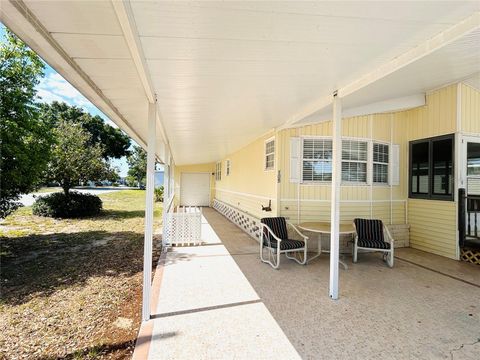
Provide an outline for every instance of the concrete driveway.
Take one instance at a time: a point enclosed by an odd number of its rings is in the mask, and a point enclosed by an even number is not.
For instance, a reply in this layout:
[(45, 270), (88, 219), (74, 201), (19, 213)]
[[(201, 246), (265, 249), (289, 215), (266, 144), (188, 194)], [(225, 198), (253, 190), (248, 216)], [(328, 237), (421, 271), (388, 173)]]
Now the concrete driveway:
[[(138, 188), (124, 187), (100, 187), (96, 188), (75, 188), (71, 190), (76, 191), (83, 193), (85, 193), (97, 195), (125, 190), (137, 189)], [(19, 201), (24, 206), (30, 206), (34, 203), (36, 198), (44, 196), (53, 193), (54, 191), (51, 192), (35, 193), (26, 194), (22, 195)]]

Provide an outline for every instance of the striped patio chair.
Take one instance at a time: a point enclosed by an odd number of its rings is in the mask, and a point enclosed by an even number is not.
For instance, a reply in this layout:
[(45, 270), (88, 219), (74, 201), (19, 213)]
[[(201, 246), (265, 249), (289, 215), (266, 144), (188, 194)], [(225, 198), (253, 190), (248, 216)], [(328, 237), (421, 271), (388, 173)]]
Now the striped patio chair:
[[(274, 217), (270, 218), (261, 218), (262, 236), (260, 246), (260, 255), (261, 261), (270, 264), (274, 269), (278, 269), (280, 262), (280, 254), (284, 253), (287, 258), (294, 260), (298, 263), (303, 265), (306, 264), (307, 256), (307, 243), (308, 237), (302, 234), (293, 224), (287, 223), (285, 217)], [(287, 225), (291, 227), (300, 237), (303, 240), (296, 240), (289, 238)], [(264, 251), (266, 248), (268, 255), (267, 259), (264, 256)]]
[[(357, 254), (359, 249), (366, 251), (382, 252), (384, 261), (386, 261), (389, 267), (393, 267), (394, 261), (394, 240), (390, 234), (387, 227), (383, 223), (381, 220), (364, 219), (356, 218), (354, 221), (354, 227), (356, 231), (353, 250), (353, 263), (357, 262)], [(387, 241), (384, 240), (386, 236)]]

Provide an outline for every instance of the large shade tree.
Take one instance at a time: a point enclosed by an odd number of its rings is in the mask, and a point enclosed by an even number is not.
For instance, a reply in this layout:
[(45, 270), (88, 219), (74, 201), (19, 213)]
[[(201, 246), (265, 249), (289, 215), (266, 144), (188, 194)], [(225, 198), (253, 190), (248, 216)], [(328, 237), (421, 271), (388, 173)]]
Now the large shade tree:
[(5, 217), (19, 206), (18, 201), (20, 194), (32, 191), (40, 182), (48, 161), (51, 143), (51, 137), (48, 124), (40, 118), (37, 104), (35, 87), (43, 75), (44, 65), (39, 57), (11, 32), (7, 30), (5, 40), (0, 45), (0, 186), (0, 218)]
[(52, 156), (48, 166), (47, 176), (50, 181), (58, 182), (63, 189), (66, 196), (68, 197), (70, 189), (81, 182), (101, 180), (108, 176), (111, 170), (107, 163), (104, 159), (102, 146), (98, 144), (90, 145), (92, 135), (83, 129), (81, 125), (71, 122), (61, 120), (53, 130), (55, 137), (55, 143), (52, 148)]
[(102, 146), (102, 155), (105, 159), (110, 158), (120, 158), (129, 155), (130, 138), (119, 129), (108, 124), (98, 115), (93, 116), (77, 106), (71, 106), (63, 102), (55, 102), (48, 104), (41, 104), (41, 116), (44, 121), (49, 123), (55, 128), (61, 120), (71, 122), (81, 125), (83, 129), (90, 133), (89, 145), (95, 145), (97, 144)]
[(147, 167), (147, 153), (139, 146), (134, 146), (133, 150), (127, 158), (127, 162), (129, 166), (128, 175), (130, 178), (134, 179), (137, 185), (145, 184), (146, 171)]

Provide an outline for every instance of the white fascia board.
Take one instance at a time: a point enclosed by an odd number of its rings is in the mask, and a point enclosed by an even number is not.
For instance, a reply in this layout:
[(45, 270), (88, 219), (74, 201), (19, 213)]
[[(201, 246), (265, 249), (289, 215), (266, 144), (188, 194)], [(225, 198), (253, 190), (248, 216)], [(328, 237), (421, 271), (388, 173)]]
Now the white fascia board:
[(131, 8), (130, 3), (126, 1), (111, 1), (111, 2), (121, 27), (123, 34), (139, 76), (145, 91), (146, 96), (151, 104), (156, 102), (154, 88), (147, 70), (147, 66), (138, 34), (136, 28), (135, 20)]
[(465, 19), (410, 50), (386, 63), (380, 66), (373, 71), (362, 76), (348, 85), (339, 89), (339, 95), (343, 97), (347, 96), (379, 80), (436, 51), (442, 48), (476, 29), (480, 28), (480, 12), (476, 12)]
[[(357, 116), (369, 115), (383, 113), (388, 113), (410, 109), (426, 105), (426, 99), (425, 94), (418, 94), (414, 95), (386, 100), (357, 107), (348, 108), (343, 110), (342, 113), (343, 118), (347, 118)], [(317, 122), (329, 121), (332, 119), (332, 115), (331, 111), (319, 113), (318, 116), (312, 116), (316, 121), (305, 123), (297, 123), (302, 126)]]
[(120, 1), (112, 0), (111, 3), (121, 27), (123, 34), (142, 84), (147, 98), (150, 103), (156, 103), (157, 110), (156, 113), (156, 120), (159, 125), (159, 130), (166, 147), (170, 149), (168, 138), (161, 117), (161, 112), (157, 101), (156, 96), (141, 42), (138, 33), (134, 15), (129, 1)]
[[(0, 20), (19, 37), (46, 62), (53, 68), (68, 82), (100, 110), (140, 146), (144, 149), (147, 149), (146, 141), (133, 129), (129, 126), (128, 122), (108, 98), (69, 56), (50, 34), (32, 12), (28, 8), (23, 1), (2, 1), (1, 0), (0, 13)], [(162, 160), (163, 154), (157, 154), (157, 158)], [(146, 107), (148, 103), (147, 97), (145, 103)], [(159, 118), (158, 112), (156, 117)]]
[[(419, 60), (444, 47), (465, 35), (480, 28), (480, 12), (476, 12), (465, 19), (410, 50), (378, 67), (374, 70), (361, 76), (356, 80), (338, 89), (338, 96), (346, 100), (350, 95), (399, 70), (414, 62)], [(313, 115), (317, 112), (321, 111), (332, 104), (332, 100), (331, 95), (317, 99), (306, 106), (282, 125), (279, 129), (293, 127), (297, 123), (304, 119)]]
[(381, 113), (387, 113), (405, 110), (422, 106), (426, 105), (426, 99), (425, 94), (417, 94), (409, 96), (386, 100), (348, 109), (343, 112), (343, 117), (348, 117), (366, 115), (376, 114)]

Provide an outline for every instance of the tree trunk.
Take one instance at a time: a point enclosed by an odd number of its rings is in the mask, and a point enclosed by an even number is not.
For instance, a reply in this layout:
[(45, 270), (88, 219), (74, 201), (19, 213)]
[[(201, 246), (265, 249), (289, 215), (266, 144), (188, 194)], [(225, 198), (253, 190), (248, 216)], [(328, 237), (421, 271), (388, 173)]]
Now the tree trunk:
[(69, 196), (69, 191), (71, 187), (71, 185), (69, 181), (64, 181), (62, 185), (63, 190), (66, 197), (68, 198)]

